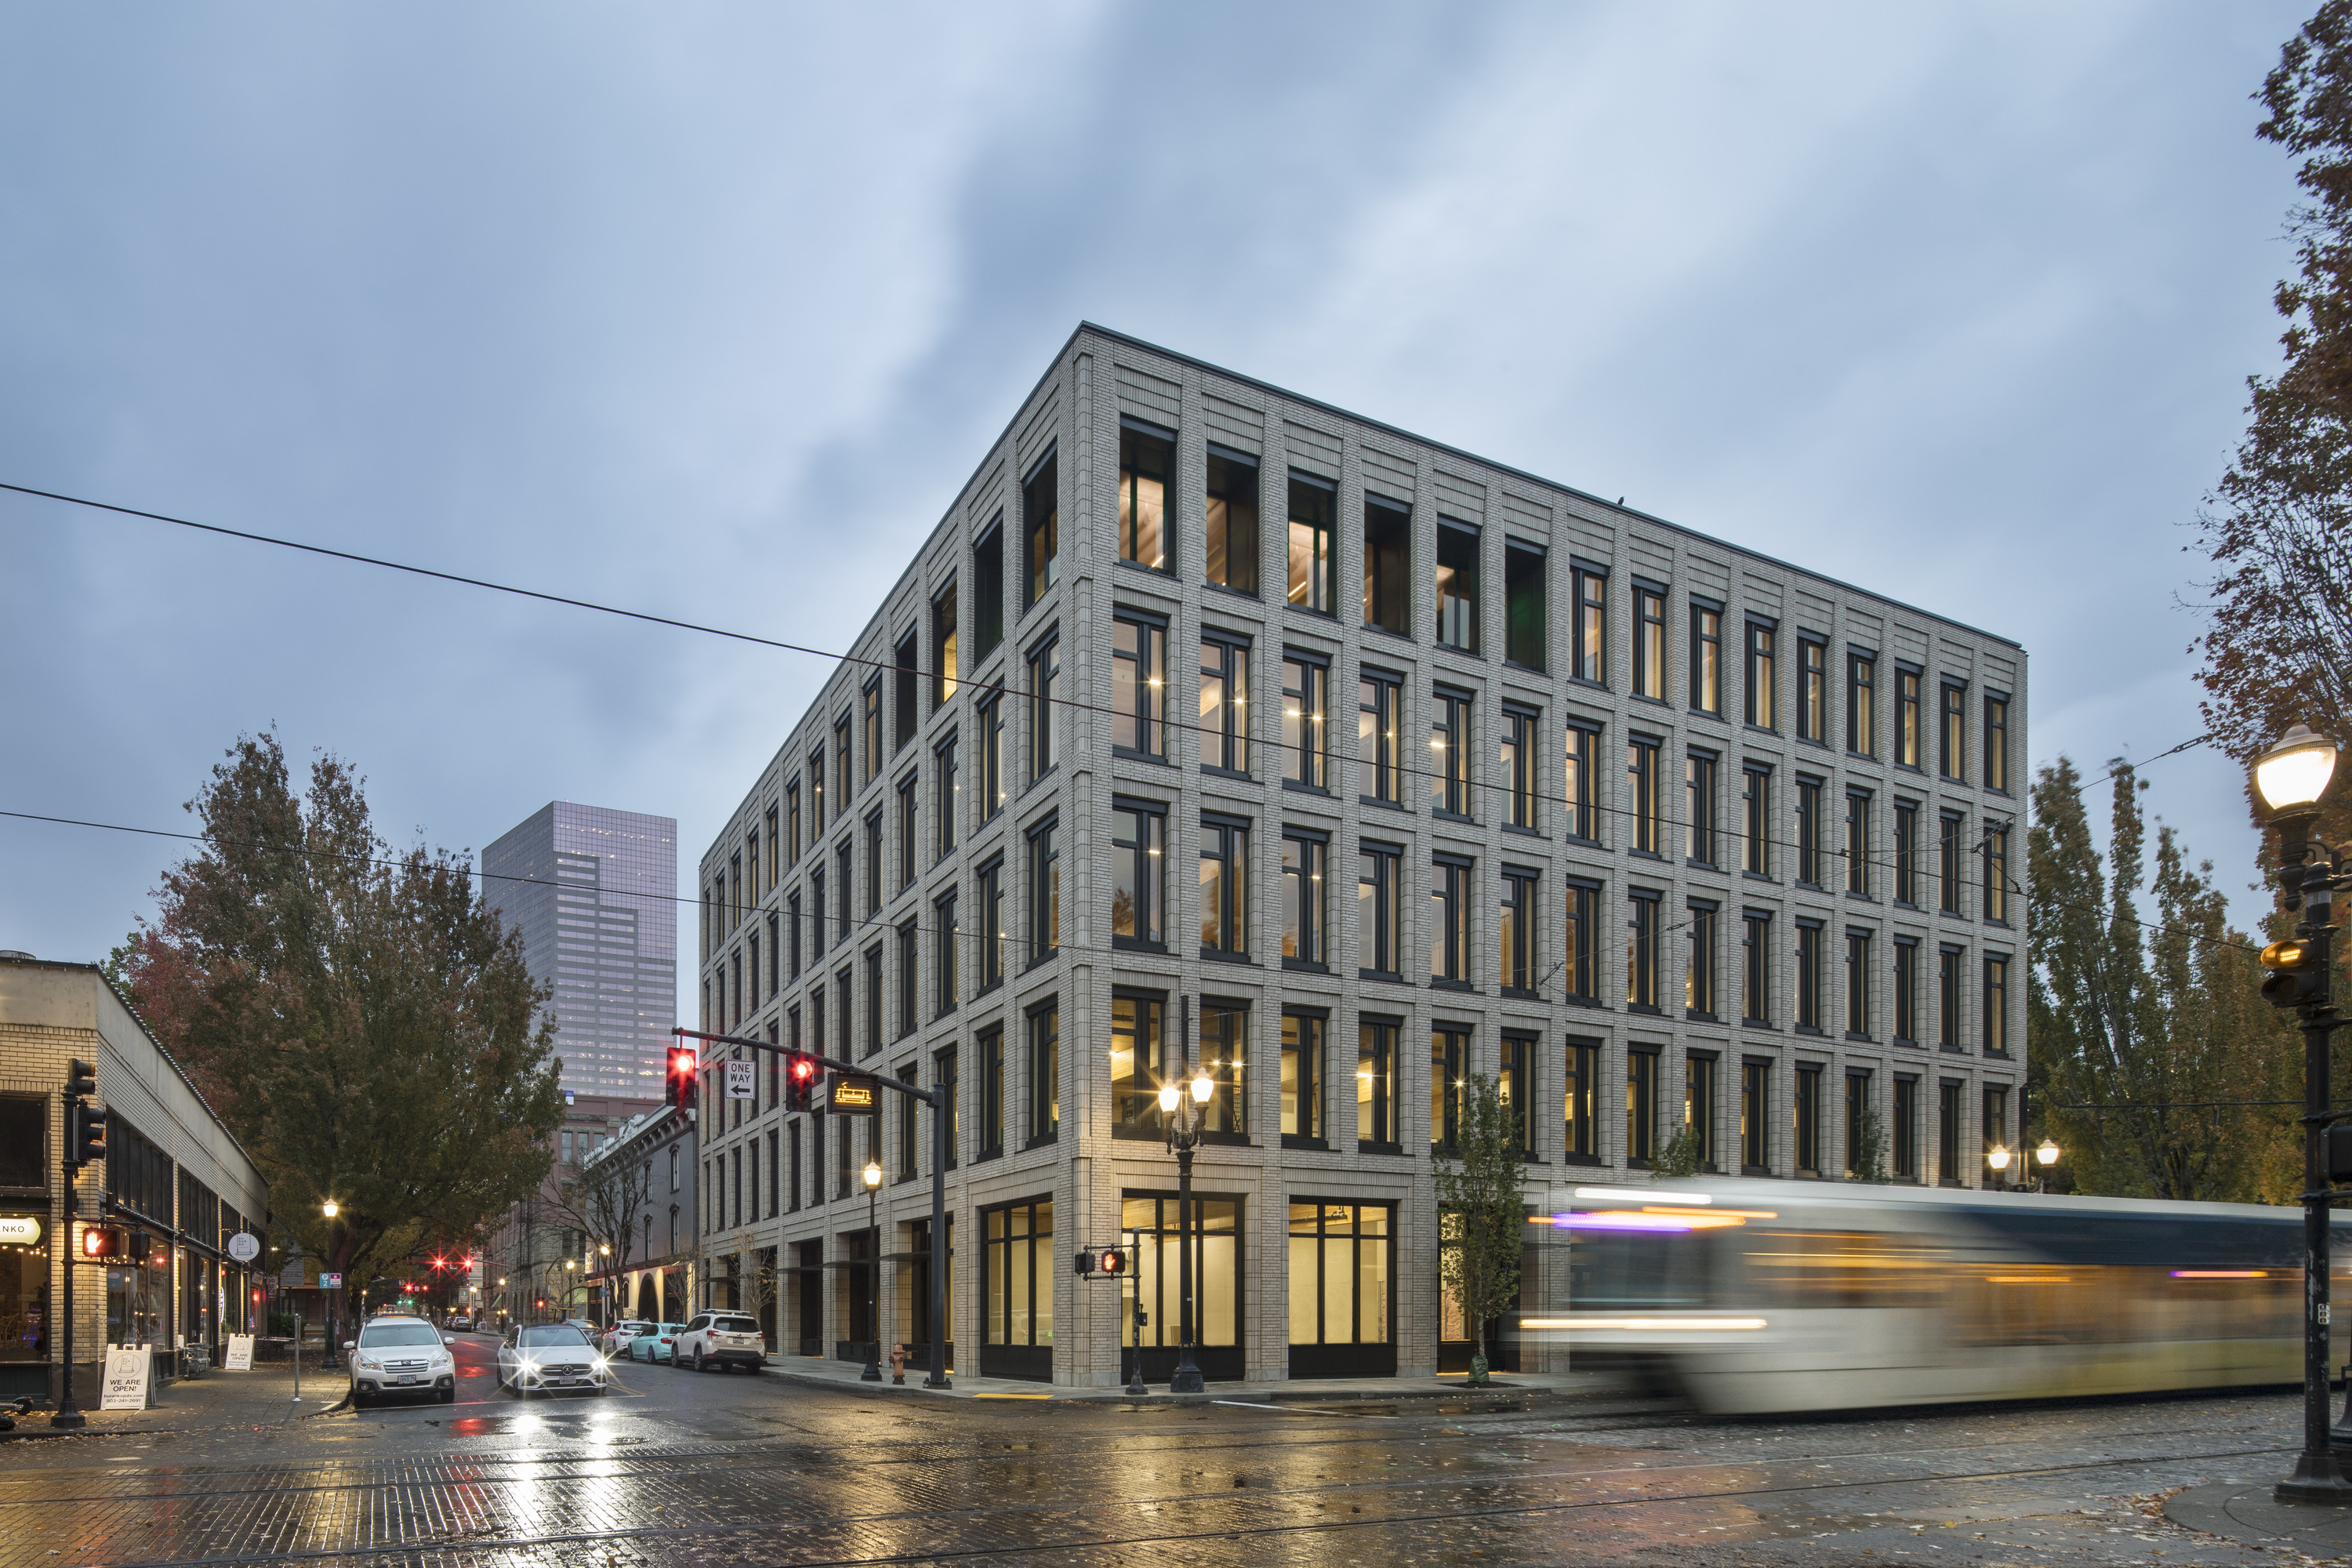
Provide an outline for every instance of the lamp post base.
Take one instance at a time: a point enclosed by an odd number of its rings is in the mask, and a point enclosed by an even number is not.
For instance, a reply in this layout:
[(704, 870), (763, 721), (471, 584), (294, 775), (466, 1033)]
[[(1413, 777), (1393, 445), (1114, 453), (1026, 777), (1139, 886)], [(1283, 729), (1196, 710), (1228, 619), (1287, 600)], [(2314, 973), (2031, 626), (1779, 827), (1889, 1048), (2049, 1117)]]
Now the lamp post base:
[(49, 1426), (54, 1428), (81, 1428), (87, 1426), (86, 1416), (77, 1409), (67, 1408), (55, 1411), (49, 1420)]
[(2346, 1481), (2332, 1454), (2305, 1451), (2299, 1458), (2294, 1475), (2274, 1485), (2273, 1499), (2279, 1503), (2311, 1504), (2352, 1507), (2352, 1482)]
[(1195, 1365), (1180, 1365), (1172, 1373), (1169, 1391), (1174, 1394), (1197, 1394), (1205, 1392), (1203, 1374)]

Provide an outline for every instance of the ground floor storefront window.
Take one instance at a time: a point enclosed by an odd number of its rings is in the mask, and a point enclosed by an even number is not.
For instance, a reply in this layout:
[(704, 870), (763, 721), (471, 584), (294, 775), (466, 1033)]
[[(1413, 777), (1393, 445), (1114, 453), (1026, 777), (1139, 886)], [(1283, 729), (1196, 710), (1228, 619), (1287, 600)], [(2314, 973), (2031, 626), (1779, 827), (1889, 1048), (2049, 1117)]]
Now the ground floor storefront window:
[(1288, 1368), (1291, 1378), (1327, 1378), (1394, 1375), (1398, 1365), (1393, 1337), (1395, 1259), (1394, 1205), (1293, 1198), (1288, 1207)]
[[(1168, 1382), (1179, 1362), (1182, 1315), (1179, 1200), (1175, 1193), (1131, 1192), (1122, 1194), (1121, 1237), (1137, 1245), (1137, 1260), (1119, 1323), (1123, 1373), (1132, 1371), (1132, 1343), (1139, 1340), (1145, 1382)], [(1245, 1376), (1245, 1348), (1242, 1337), (1243, 1264), (1239, 1241), (1243, 1204), (1239, 1197), (1195, 1195), (1192, 1201), (1195, 1364), (1208, 1380), (1239, 1380)], [(1132, 1315), (1139, 1302), (1148, 1320), (1139, 1331), (1134, 1328)]]
[(127, 1263), (105, 1270), (107, 1295), (107, 1342), (115, 1345), (164, 1347), (163, 1324), (169, 1285), (168, 1269), (157, 1265)]
[(1053, 1200), (1034, 1198), (982, 1211), (984, 1325), (980, 1375), (1051, 1381), (1054, 1310)]
[(48, 1298), (49, 1259), (45, 1215), (0, 1214), (0, 1399), (48, 1394), (47, 1367), (52, 1315)]

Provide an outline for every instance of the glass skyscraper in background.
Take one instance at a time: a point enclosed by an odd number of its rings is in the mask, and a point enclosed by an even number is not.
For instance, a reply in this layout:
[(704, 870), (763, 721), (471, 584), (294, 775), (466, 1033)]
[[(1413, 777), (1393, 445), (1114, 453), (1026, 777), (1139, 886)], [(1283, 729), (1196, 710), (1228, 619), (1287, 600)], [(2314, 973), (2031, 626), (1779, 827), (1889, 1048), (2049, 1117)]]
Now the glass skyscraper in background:
[(657, 1101), (662, 1097), (668, 1033), (675, 1020), (677, 844), (675, 818), (553, 801), (488, 846), (481, 857), (485, 899), (509, 926), (520, 931), (529, 971), (536, 981), (551, 986), (561, 1088), (579, 1093)]

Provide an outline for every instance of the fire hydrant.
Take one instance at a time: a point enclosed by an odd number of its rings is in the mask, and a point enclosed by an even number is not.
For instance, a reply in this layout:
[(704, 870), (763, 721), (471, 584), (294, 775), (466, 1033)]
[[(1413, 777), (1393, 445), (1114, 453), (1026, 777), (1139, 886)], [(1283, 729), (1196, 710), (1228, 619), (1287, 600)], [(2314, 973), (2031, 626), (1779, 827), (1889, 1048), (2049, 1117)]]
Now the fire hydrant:
[(908, 1353), (904, 1343), (894, 1343), (888, 1358), (892, 1375), (891, 1380), (893, 1384), (903, 1385)]

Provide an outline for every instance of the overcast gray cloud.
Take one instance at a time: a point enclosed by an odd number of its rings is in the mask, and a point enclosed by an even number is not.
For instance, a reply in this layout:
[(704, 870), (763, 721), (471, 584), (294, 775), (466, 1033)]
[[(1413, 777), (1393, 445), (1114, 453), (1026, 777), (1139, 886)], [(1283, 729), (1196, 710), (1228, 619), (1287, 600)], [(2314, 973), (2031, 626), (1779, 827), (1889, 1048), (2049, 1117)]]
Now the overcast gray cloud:
[[(0, 4), (0, 478), (812, 643), (845, 644), (1076, 321), (1084, 316), (2021, 639), (2033, 653), (2034, 757), (2145, 755), (2197, 733), (2186, 525), (2236, 438), (2246, 374), (2273, 363), (2289, 167), (2253, 138), (2252, 93), (2304, 12), (2286, 5), (823, 7), (432, 6), (106, 11)], [(816, 662), (8, 496), (0, 500), (1, 807), (166, 827), (236, 733), (276, 723), (295, 752), (331, 747), (360, 764), (388, 826), (477, 847), (556, 796), (677, 816), (690, 861), (825, 673)], [(0, 821), (0, 947), (97, 957), (130, 926), (172, 851), (155, 840)], [(2232, 766), (2195, 754), (2159, 764), (2158, 805), (2241, 882), (2252, 847)]]

